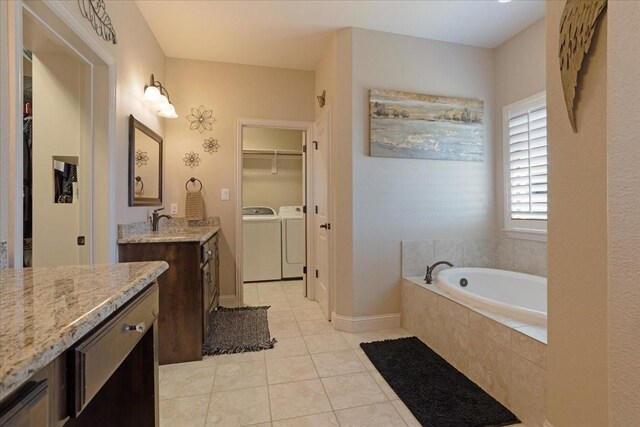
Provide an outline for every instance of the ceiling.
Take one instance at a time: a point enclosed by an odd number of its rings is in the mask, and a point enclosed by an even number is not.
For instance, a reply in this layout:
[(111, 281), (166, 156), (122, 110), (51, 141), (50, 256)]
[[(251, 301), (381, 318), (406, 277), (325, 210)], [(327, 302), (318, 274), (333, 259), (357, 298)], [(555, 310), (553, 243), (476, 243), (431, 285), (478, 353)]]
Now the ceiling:
[(354, 27), (489, 48), (495, 47), (543, 17), (545, 12), (544, 0), (516, 0), (503, 4), (496, 0), (400, 1), (311, 1), (307, 0), (285, 1), (215, 1), (135, 0), (166, 56), (173, 57), (308, 70), (314, 70), (332, 33), (339, 28)]

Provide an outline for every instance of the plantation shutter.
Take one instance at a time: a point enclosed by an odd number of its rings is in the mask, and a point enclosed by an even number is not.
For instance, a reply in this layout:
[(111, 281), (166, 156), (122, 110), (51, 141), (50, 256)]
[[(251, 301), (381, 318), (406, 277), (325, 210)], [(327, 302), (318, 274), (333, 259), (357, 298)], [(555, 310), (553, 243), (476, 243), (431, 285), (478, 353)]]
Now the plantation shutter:
[(508, 127), (509, 145), (509, 212), (511, 220), (547, 220), (547, 112), (546, 107), (543, 103), (532, 107), (523, 112), (521, 111), (509, 117)]

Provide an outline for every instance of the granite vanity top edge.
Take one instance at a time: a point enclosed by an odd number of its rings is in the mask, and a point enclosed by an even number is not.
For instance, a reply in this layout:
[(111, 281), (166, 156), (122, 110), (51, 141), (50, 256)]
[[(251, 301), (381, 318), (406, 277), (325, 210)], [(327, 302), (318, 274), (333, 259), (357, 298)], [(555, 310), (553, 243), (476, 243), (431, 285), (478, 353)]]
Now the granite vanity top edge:
[[(22, 386), (31, 376), (46, 366), (61, 354), (70, 348), (83, 337), (138, 294), (164, 272), (169, 268), (168, 264), (164, 261), (94, 265), (90, 266), (70, 266), (71, 268), (86, 267), (85, 269), (80, 268), (76, 273), (78, 276), (89, 271), (104, 269), (110, 269), (127, 271), (131, 264), (136, 264), (142, 269), (136, 277), (130, 280), (125, 288), (105, 299), (82, 315), (78, 317), (76, 321), (59, 334), (51, 334), (47, 339), (40, 343), (28, 354), (21, 354), (17, 361), (10, 361), (5, 363), (7, 358), (11, 358), (12, 349), (8, 349), (9, 355), (4, 357), (5, 349), (0, 349), (0, 360), (4, 365), (0, 371), (0, 401)], [(60, 267), (51, 267), (51, 283), (56, 280), (56, 270), (60, 271)], [(13, 270), (3, 270), (3, 274), (10, 274)], [(42, 271), (48, 269), (44, 267), (38, 270)], [(65, 274), (58, 273), (59, 277)], [(64, 279), (68, 279), (68, 273)]]
[(195, 242), (204, 243), (208, 240), (220, 230), (220, 226), (205, 226), (201, 227), (194, 227), (177, 230), (163, 230), (156, 232), (150, 232), (145, 234), (141, 234), (118, 238), (117, 243), (122, 244), (160, 243), (187, 242)]

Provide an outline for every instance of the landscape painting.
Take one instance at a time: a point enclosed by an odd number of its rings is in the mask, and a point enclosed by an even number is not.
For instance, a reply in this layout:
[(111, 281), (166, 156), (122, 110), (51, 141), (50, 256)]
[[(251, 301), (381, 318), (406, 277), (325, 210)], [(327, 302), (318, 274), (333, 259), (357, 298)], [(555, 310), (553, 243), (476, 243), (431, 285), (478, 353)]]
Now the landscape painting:
[(483, 100), (474, 99), (428, 95), (388, 90), (371, 89), (370, 94), (370, 155), (377, 157), (390, 157), (472, 161), (484, 161), (484, 127)]

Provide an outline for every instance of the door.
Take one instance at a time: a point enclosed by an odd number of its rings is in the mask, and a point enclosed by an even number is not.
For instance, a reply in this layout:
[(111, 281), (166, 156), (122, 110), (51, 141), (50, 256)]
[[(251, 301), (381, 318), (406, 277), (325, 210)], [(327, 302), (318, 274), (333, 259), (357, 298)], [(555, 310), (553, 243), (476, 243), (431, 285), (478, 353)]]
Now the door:
[(313, 162), (314, 199), (315, 203), (314, 209), (315, 217), (314, 225), (315, 259), (316, 270), (315, 275), (315, 296), (327, 319), (330, 319), (331, 312), (330, 301), (331, 295), (330, 278), (330, 235), (331, 231), (329, 197), (329, 172), (330, 112), (328, 109), (314, 125)]

